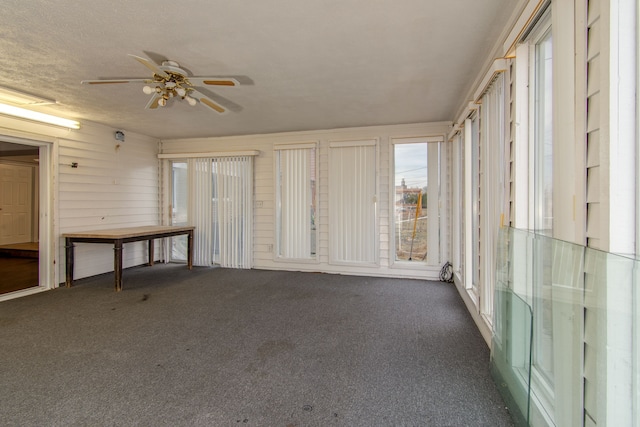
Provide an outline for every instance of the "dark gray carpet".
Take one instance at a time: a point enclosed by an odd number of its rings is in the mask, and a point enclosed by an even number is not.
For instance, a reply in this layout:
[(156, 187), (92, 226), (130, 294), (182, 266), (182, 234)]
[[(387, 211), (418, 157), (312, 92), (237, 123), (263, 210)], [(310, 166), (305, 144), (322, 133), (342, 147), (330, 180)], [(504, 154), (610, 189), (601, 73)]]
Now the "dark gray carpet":
[(195, 268), (192, 272), (179, 265), (159, 265), (125, 270), (123, 292), (114, 293), (112, 274), (76, 281), (75, 286), (0, 303), (0, 424), (10, 426), (99, 426), (106, 425), (179, 426), (509, 426), (513, 422), (489, 375), (489, 351), (452, 284), (434, 282), (303, 273)]

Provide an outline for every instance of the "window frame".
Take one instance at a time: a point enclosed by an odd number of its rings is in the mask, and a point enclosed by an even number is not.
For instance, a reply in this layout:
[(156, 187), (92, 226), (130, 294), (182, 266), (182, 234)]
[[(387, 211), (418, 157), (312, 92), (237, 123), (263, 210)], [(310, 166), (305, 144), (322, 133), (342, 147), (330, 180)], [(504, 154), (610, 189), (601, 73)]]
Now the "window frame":
[[(517, 97), (524, 99), (516, 113), (527, 127), (525, 132), (519, 132), (522, 139), (517, 145), (527, 145), (526, 153), (519, 153), (517, 169), (526, 172), (527, 188), (527, 196), (517, 199), (516, 209), (521, 211), (515, 226), (521, 227), (526, 224), (526, 229), (538, 231), (540, 208), (540, 193), (538, 192), (540, 167), (540, 155), (545, 153), (539, 146), (541, 140), (539, 136), (540, 128), (538, 118), (540, 111), (536, 103), (539, 87), (537, 53), (538, 44), (553, 35), (551, 11), (551, 7), (547, 6), (540, 14), (534, 26), (516, 50), (518, 56), (516, 60)], [(540, 333), (543, 307), (537, 294), (543, 291), (534, 289), (534, 283), (544, 281), (538, 279), (536, 271), (543, 271), (543, 258), (552, 254), (544, 254), (543, 245), (531, 243), (531, 258), (526, 267), (531, 273), (528, 277), (531, 281), (521, 286), (519, 290), (533, 310), (533, 345), (531, 357), (531, 395), (540, 411), (549, 420), (555, 420), (555, 370), (553, 374), (554, 379), (550, 382), (548, 374), (543, 372), (536, 362), (535, 352), (542, 347)], [(546, 239), (551, 239), (553, 235), (553, 226), (551, 230), (545, 230)], [(554, 45), (551, 37), (550, 48), (553, 56)], [(553, 360), (553, 347), (547, 350)], [(553, 83), (550, 90), (553, 104)], [(519, 179), (525, 178), (524, 173), (519, 173)], [(552, 135), (553, 139), (553, 115), (552, 117)], [(553, 330), (553, 320), (551, 320), (551, 330)], [(553, 178), (553, 162), (551, 165)], [(518, 188), (523, 188), (521, 182)], [(552, 336), (549, 342), (553, 343)], [(550, 298), (547, 304), (551, 304)]]
[[(542, 96), (540, 90), (543, 85), (542, 79), (547, 77), (546, 72), (550, 70), (553, 79), (553, 71), (544, 67), (539, 58), (540, 48), (543, 43), (550, 43), (549, 47), (553, 50), (553, 44), (550, 13), (546, 13), (541, 19), (536, 29), (531, 35), (529, 54), (530, 76), (529, 94), (530, 106), (529, 114), (530, 132), (530, 163), (529, 167), (533, 174), (531, 178), (532, 189), (530, 203), (533, 207), (533, 228), (536, 232), (544, 235), (553, 236), (553, 191), (550, 198), (545, 197), (544, 190), (547, 175), (550, 171), (550, 179), (553, 187), (553, 152), (554, 148), (553, 123), (553, 82), (552, 80), (550, 89), (552, 99), (548, 100), (546, 91)], [(546, 105), (541, 105), (542, 102), (551, 104), (551, 124), (550, 135), (546, 135), (546, 118), (539, 117), (547, 114)], [(545, 211), (549, 203), (551, 204), (550, 229)], [(551, 165), (546, 164), (548, 154), (547, 150), (549, 143), (551, 148)], [(543, 89), (547, 89), (546, 80)], [(541, 76), (543, 67), (545, 75)], [(550, 136), (551, 142), (548, 141), (547, 136)], [(539, 102), (543, 95), (544, 99)]]
[[(428, 270), (439, 269), (442, 259), (441, 246), (442, 248), (441, 218), (443, 214), (442, 183), (442, 155), (445, 138), (441, 134), (421, 137), (391, 137), (389, 145), (389, 179), (390, 191), (389, 216), (390, 220), (389, 229), (389, 259), (391, 268), (400, 268), (410, 270)], [(438, 202), (435, 206), (431, 205), (431, 211), (436, 210), (438, 214), (438, 220), (435, 225), (432, 221), (428, 222), (427, 238), (429, 243), (434, 243), (433, 239), (437, 239), (437, 250), (427, 252), (425, 260), (420, 262), (401, 260), (396, 260), (396, 249), (395, 244), (397, 236), (396, 230), (395, 187), (395, 146), (405, 144), (420, 144), (418, 143), (438, 144), (436, 156), (427, 154), (427, 173), (429, 178), (437, 176), (438, 186), (428, 188), (427, 198), (436, 193)]]
[(452, 219), (451, 223), (452, 229), (452, 256), (453, 272), (462, 283), (464, 280), (464, 221), (463, 217), (464, 207), (464, 177), (463, 173), (464, 157), (463, 151), (464, 147), (462, 136), (459, 131), (452, 139), (452, 197), (451, 201), (452, 211)]
[(471, 183), (469, 197), (470, 204), (469, 206), (471, 214), (469, 227), (471, 244), (469, 248), (469, 254), (470, 260), (469, 264), (470, 270), (469, 281), (467, 284), (467, 288), (473, 296), (477, 306), (479, 307), (480, 288), (480, 250), (481, 240), (480, 227), (481, 195), (480, 188), (482, 180), (481, 169), (481, 105), (477, 110), (470, 115), (468, 128), (470, 144), (469, 148)]
[[(189, 167), (187, 159), (171, 159), (167, 161), (168, 163), (168, 167), (169, 177), (168, 182), (169, 186), (168, 190), (169, 194), (169, 216), (168, 220), (170, 225), (189, 225), (190, 221), (189, 216)], [(175, 164), (184, 164), (185, 176), (184, 188), (180, 189), (184, 193), (185, 201), (186, 218), (184, 222), (176, 223), (174, 220), (174, 214), (176, 207), (175, 201), (177, 196), (177, 191), (174, 173), (175, 173)], [(167, 258), (169, 262), (176, 263), (187, 263), (186, 252), (184, 257), (178, 258), (174, 255), (174, 248), (177, 244), (176, 241), (183, 241), (183, 244), (186, 248), (186, 235), (176, 236), (167, 239), (168, 243), (168, 251)]]

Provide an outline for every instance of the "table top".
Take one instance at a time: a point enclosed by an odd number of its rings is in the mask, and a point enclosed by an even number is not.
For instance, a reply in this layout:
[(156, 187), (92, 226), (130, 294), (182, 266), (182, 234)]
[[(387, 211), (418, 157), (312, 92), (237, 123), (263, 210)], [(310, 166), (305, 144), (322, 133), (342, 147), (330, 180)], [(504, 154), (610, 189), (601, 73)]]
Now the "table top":
[(140, 226), (138, 227), (133, 227), (113, 229), (95, 230), (66, 233), (62, 234), (62, 237), (77, 238), (93, 238), (116, 239), (122, 239), (147, 236), (164, 233), (178, 232), (187, 232), (195, 229), (195, 226)]

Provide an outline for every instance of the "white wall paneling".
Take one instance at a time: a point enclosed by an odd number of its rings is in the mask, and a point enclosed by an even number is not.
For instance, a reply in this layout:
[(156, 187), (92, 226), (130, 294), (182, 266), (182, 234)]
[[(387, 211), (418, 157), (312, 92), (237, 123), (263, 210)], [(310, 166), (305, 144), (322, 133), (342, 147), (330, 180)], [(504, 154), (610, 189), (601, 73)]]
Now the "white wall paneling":
[[(178, 154), (229, 151), (259, 151), (254, 160), (254, 193), (253, 250), (254, 268), (282, 270), (317, 271), (342, 274), (359, 274), (383, 276), (425, 278), (437, 279), (440, 266), (434, 266), (420, 271), (392, 267), (389, 255), (390, 235), (390, 221), (389, 212), (394, 192), (388, 187), (390, 168), (389, 144), (392, 138), (439, 136), (443, 138), (450, 128), (450, 123), (400, 125), (343, 129), (213, 138), (166, 140), (161, 142), (161, 156), (168, 157)], [(331, 168), (330, 145), (344, 142), (348, 144), (354, 141), (376, 141), (376, 173), (377, 191), (376, 195), (377, 215), (374, 231), (375, 252), (374, 263), (331, 263), (329, 258), (331, 241), (330, 190)], [(278, 148), (304, 143), (312, 140), (316, 145), (318, 175), (317, 192), (317, 260), (283, 259), (276, 256), (277, 245), (276, 232), (276, 165), (275, 154)], [(449, 235), (440, 229), (442, 235)]]
[[(114, 140), (113, 129), (100, 126), (84, 126), (81, 130), (74, 132), (67, 137), (59, 139), (59, 168), (58, 181), (60, 233), (96, 229), (103, 229), (160, 224), (159, 188), (159, 162), (157, 158), (157, 139), (128, 133), (124, 142)], [(75, 262), (75, 278), (81, 278), (113, 270), (112, 248), (107, 245), (77, 244)], [(124, 268), (145, 263), (147, 259), (144, 241), (123, 246)], [(75, 162), (78, 167), (71, 167)]]
[[(41, 274), (51, 278), (45, 287), (53, 287), (64, 281), (64, 241), (59, 236), (65, 232), (144, 225), (156, 225), (160, 222), (158, 150), (158, 140), (146, 136), (126, 132), (126, 141), (115, 141), (114, 134), (116, 129), (91, 123), (83, 123), (80, 130), (72, 130), (15, 119), (0, 117), (0, 133), (6, 137), (30, 140), (44, 148), (40, 148), (41, 188), (41, 223), (49, 229), (40, 232), (51, 235), (49, 250), (40, 254), (51, 257), (45, 266), (41, 263)], [(113, 250), (107, 245), (77, 244), (75, 277), (80, 278), (113, 271)], [(146, 247), (143, 242), (124, 245), (124, 267), (142, 264), (147, 261)]]

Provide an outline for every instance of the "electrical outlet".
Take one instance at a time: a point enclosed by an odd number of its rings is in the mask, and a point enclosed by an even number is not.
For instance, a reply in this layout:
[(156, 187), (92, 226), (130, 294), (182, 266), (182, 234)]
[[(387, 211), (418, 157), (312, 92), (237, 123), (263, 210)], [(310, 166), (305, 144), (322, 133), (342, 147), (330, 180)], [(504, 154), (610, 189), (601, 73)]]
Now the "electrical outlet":
[(256, 207), (258, 208), (262, 208), (263, 206), (263, 201), (259, 200), (257, 200), (256, 203)]
[(273, 253), (273, 244), (269, 244), (268, 246), (267, 244), (267, 249), (269, 253)]

